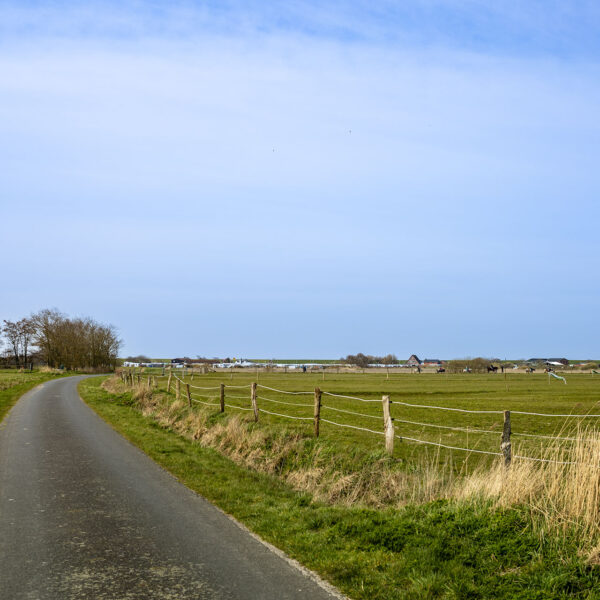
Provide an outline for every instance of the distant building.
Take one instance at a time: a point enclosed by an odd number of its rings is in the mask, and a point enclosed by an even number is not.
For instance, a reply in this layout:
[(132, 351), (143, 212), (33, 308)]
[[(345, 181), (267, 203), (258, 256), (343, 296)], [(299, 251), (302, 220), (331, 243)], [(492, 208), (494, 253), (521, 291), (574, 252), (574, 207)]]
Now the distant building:
[(422, 362), (417, 356), (413, 354), (409, 358), (406, 362), (405, 365), (408, 367), (414, 367), (419, 366), (423, 363)]
[(569, 365), (568, 359), (564, 358), (531, 358), (525, 362), (529, 364), (553, 363), (559, 363), (565, 366)]
[(433, 359), (428, 358), (424, 359), (423, 364), (426, 366), (441, 366), (443, 362), (439, 359)]

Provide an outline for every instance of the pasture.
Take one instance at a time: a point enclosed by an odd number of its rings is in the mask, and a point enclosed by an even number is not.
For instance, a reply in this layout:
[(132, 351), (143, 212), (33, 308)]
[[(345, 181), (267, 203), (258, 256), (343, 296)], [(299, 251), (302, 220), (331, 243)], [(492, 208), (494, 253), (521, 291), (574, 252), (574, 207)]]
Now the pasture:
[[(537, 598), (593, 597), (598, 585), (597, 550), (600, 537), (598, 485), (600, 439), (597, 435), (589, 447), (594, 453), (592, 469), (514, 460), (511, 470), (493, 462), (496, 456), (448, 449), (436, 444), (499, 452), (503, 410), (512, 409), (515, 452), (540, 457), (553, 439), (520, 437), (516, 433), (566, 437), (575, 432), (580, 419), (516, 414), (516, 411), (549, 414), (598, 414), (600, 378), (589, 374), (567, 375), (567, 385), (544, 374), (471, 375), (366, 373), (340, 374), (233, 372), (186, 375), (173, 370), (170, 395), (164, 393), (168, 379), (155, 370), (141, 374), (133, 389), (116, 380), (87, 379), (80, 384), (81, 395), (99, 414), (183, 482), (247, 525), (251, 530), (321, 574), (353, 598), (388, 600), (394, 598), (532, 598), (531, 590), (538, 590)], [(385, 455), (381, 395), (391, 396), (396, 435), (393, 462)], [(323, 390), (319, 440), (313, 440), (314, 387)], [(406, 403), (476, 411), (491, 410), (499, 413), (462, 412), (413, 407)], [(257, 385), (258, 425), (251, 407), (250, 384)], [(157, 377), (158, 395), (148, 391), (148, 376)], [(220, 385), (225, 384), (225, 419), (220, 412)], [(179, 402), (175, 401), (175, 376), (181, 377)], [(583, 418), (589, 427), (597, 428), (599, 418)], [(243, 424), (226, 416), (243, 414)], [(408, 436), (434, 445), (406, 440)], [(187, 400), (187, 384), (191, 394), (191, 408)]]
[[(219, 385), (225, 384), (225, 412), (238, 412), (251, 418), (250, 384), (257, 382), (257, 401), (260, 422), (283, 426), (312, 433), (314, 417), (314, 388), (321, 389), (320, 436), (346, 451), (353, 452), (358, 448), (375, 451), (384, 447), (382, 397), (389, 394), (395, 433), (394, 457), (410, 462), (417, 457), (438, 453), (443, 458), (451, 458), (455, 468), (460, 469), (476, 458), (493, 460), (495, 454), (499, 454), (504, 411), (511, 411), (513, 456), (528, 459), (544, 458), (557, 443), (566, 448), (582, 429), (600, 429), (600, 406), (600, 376), (586, 373), (568, 373), (566, 384), (543, 373), (471, 374), (353, 373), (269, 373), (253, 371), (194, 373), (173, 370), (172, 391), (178, 376), (182, 382), (182, 397), (186, 397), (184, 384), (189, 384), (193, 404), (210, 412), (219, 412)], [(168, 375), (156, 379), (159, 388), (166, 389)], [(159, 370), (148, 369), (142, 376), (160, 375)]]
[(57, 374), (48, 372), (40, 372), (39, 370), (29, 371), (18, 371), (14, 369), (0, 369), (0, 421), (21, 395), (30, 389), (43, 382), (58, 376)]

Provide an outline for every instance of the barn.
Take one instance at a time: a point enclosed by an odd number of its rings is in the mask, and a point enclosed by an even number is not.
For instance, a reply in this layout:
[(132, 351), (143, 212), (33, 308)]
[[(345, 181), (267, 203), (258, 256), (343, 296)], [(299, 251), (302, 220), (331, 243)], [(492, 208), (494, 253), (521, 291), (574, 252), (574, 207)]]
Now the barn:
[(405, 364), (408, 367), (415, 367), (419, 366), (423, 363), (422, 362), (418, 357), (418, 356), (414, 354), (409, 357)]

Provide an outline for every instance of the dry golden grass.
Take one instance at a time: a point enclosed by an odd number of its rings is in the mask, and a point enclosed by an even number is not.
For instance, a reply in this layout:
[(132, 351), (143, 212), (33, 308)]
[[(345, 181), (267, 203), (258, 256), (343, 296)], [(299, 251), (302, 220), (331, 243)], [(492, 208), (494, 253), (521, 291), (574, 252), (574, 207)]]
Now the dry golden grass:
[(573, 442), (563, 442), (546, 447), (543, 457), (547, 462), (515, 459), (508, 469), (498, 462), (491, 467), (478, 469), (470, 475), (455, 482), (452, 496), (458, 499), (484, 498), (492, 500), (500, 506), (526, 505), (549, 526), (567, 531), (575, 525), (591, 538), (600, 534), (600, 433), (591, 429), (581, 429)]
[(52, 368), (48, 366), (43, 366), (38, 369), (40, 373), (61, 373), (61, 371), (60, 369)]

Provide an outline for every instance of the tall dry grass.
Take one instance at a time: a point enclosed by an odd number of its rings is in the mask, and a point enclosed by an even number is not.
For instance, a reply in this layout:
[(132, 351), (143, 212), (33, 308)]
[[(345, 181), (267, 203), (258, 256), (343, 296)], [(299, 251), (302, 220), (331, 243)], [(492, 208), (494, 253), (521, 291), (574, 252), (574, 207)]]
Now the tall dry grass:
[(479, 467), (471, 474), (456, 481), (452, 496), (460, 500), (483, 498), (505, 507), (518, 505), (529, 507), (533, 513), (540, 516), (545, 524), (555, 529), (571, 530), (574, 526), (589, 538), (600, 535), (600, 432), (590, 428), (580, 428), (574, 436), (575, 442), (563, 441), (548, 445), (539, 456), (544, 462), (516, 458), (508, 469), (498, 461), (488, 468)]
[(281, 477), (296, 490), (309, 493), (317, 500), (349, 506), (394, 507), (443, 499), (465, 502), (482, 501), (500, 507), (527, 506), (539, 523), (552, 529), (566, 531), (575, 528), (589, 540), (600, 539), (600, 433), (590, 428), (577, 430), (573, 440), (547, 445), (540, 455), (546, 462), (536, 462), (515, 458), (509, 469), (499, 460), (493, 463), (483, 460), (473, 468), (473, 460), (478, 460), (478, 455), (470, 455), (470, 472), (456, 473), (448, 454), (439, 450), (426, 456), (419, 454), (409, 471), (399, 463), (384, 456), (370, 458), (351, 465), (335, 458), (325, 439), (316, 442), (312, 437), (281, 427), (257, 427), (250, 419), (234, 414), (213, 423), (201, 407), (190, 409), (184, 401), (178, 401), (163, 393), (150, 391), (145, 384), (130, 388), (115, 377), (107, 380), (102, 386), (111, 393), (132, 392), (132, 398), (139, 409), (162, 425), (205, 446), (214, 448), (237, 463), (247, 468)]

